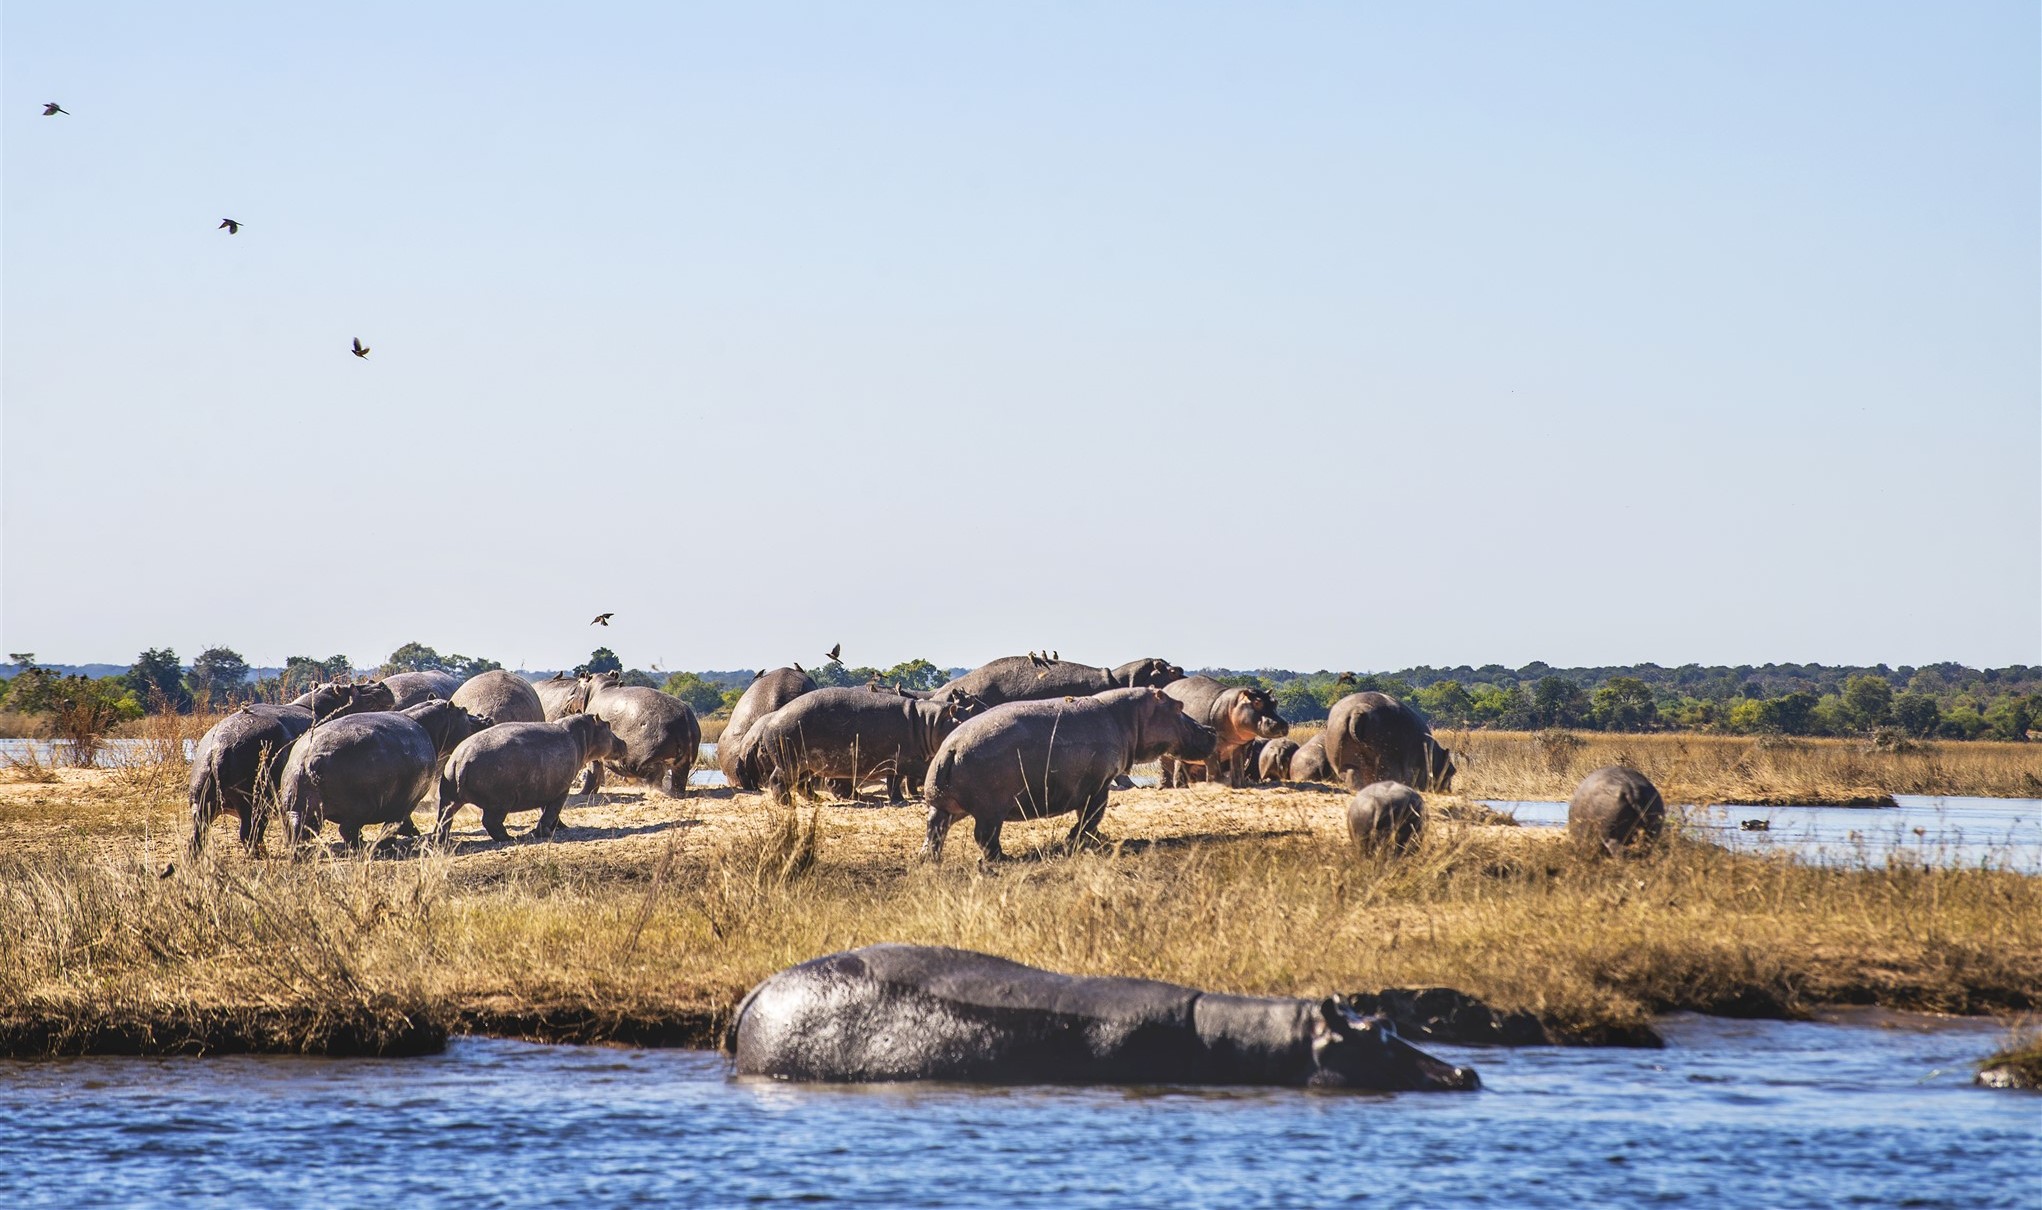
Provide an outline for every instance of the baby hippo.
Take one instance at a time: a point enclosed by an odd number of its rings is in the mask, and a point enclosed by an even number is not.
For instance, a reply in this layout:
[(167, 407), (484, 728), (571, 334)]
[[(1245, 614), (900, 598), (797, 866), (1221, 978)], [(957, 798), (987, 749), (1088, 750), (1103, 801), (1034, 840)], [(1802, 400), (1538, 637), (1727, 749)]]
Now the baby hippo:
[(436, 837), (444, 842), (450, 832), (452, 819), (462, 806), (472, 804), (481, 809), (486, 832), (497, 841), (511, 839), (503, 820), (512, 811), (538, 810), (542, 814), (531, 835), (544, 839), (555, 831), (575, 777), (591, 761), (622, 758), (625, 748), (606, 722), (592, 714), (574, 714), (555, 722), (502, 723), (470, 737), (453, 750), (440, 777)]
[(456, 746), (491, 724), (446, 701), (431, 699), (401, 711), (354, 714), (332, 719), (306, 732), (290, 747), (280, 780), (280, 802), (290, 843), (300, 843), (317, 834), (323, 820), (332, 820), (349, 846), (359, 845), (361, 828), (370, 824), (398, 824), (400, 836), (418, 835), (410, 817), (415, 806), (430, 791), (438, 766)]
[(1571, 837), (1587, 846), (1614, 854), (1626, 846), (1658, 839), (1664, 827), (1665, 807), (1659, 791), (1641, 772), (1614, 765), (1593, 771), (1580, 783), (1569, 802), (1567, 827)]
[(1365, 787), (1354, 796), (1347, 809), (1347, 825), (1351, 837), (1364, 854), (1386, 850), (1398, 854), (1407, 852), (1416, 845), (1424, 826), (1424, 807), (1421, 795), (1408, 786), (1392, 781), (1381, 781)]

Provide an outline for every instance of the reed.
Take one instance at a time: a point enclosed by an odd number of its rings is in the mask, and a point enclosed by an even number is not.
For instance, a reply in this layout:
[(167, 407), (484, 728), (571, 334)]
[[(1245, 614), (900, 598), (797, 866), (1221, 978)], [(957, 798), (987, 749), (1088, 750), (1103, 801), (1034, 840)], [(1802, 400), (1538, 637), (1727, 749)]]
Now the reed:
[(1106, 828), (1121, 844), (1065, 855), (1062, 820), (1009, 826), (1010, 864), (981, 868), (963, 849), (936, 868), (917, 861), (922, 812), (831, 803), (777, 811), (762, 796), (712, 792), (678, 802), (632, 788), (568, 810), (562, 839), (550, 844), (488, 844), (468, 815), (457, 821), (456, 847), (404, 858), (249, 858), (218, 828), (205, 859), (185, 858), (180, 798), (122, 782), (116, 771), (66, 771), (58, 785), (0, 784), (0, 1034), (0, 1053), (241, 1049), (393, 1053), (430, 1048), (452, 1030), (547, 1038), (709, 1044), (741, 992), (774, 969), (834, 950), (885, 940), (969, 946), (1060, 970), (1147, 976), (1243, 993), (1318, 994), (1444, 984), (1589, 1038), (1628, 1030), (1670, 1009), (1791, 1016), (1836, 1003), (1966, 1012), (2031, 1009), (2042, 986), (2042, 880), (1992, 868), (1829, 869), (1682, 840), (1640, 860), (1592, 860), (1549, 830), (1454, 824), (1443, 809), (1411, 859), (1363, 860), (1347, 847), (1338, 793), (1305, 789), (1133, 791), (1116, 797)]

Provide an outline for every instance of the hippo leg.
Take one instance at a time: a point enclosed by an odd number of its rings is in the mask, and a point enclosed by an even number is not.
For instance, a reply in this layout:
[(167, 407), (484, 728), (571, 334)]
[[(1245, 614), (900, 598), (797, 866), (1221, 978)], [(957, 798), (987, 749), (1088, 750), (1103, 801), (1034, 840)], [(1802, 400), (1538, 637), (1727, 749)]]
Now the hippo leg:
[(507, 842), (513, 839), (504, 824), (505, 812), (484, 810), (483, 823), (488, 835), (494, 840), (501, 842)]
[(1074, 850), (1082, 845), (1101, 842), (1103, 838), (1097, 829), (1107, 806), (1108, 790), (1102, 787), (1097, 793), (1079, 812), (1079, 819), (1073, 826), (1067, 840), (1068, 847)]
[(1173, 788), (1177, 762), (1171, 756), (1165, 755), (1158, 759), (1159, 775), (1159, 787), (1164, 788)]
[(591, 797), (600, 791), (605, 781), (605, 764), (600, 761), (595, 761), (586, 766), (571, 793)]
[[(856, 801), (858, 784), (857, 780), (852, 778), (829, 779), (827, 784), (830, 794), (839, 800)], [(809, 787), (805, 795), (812, 800), (818, 796), (813, 789), (814, 784), (812, 780), (807, 783)]]
[(686, 798), (689, 788), (689, 771), (676, 763), (668, 766), (661, 786), (662, 792), (671, 797)]
[(350, 850), (358, 850), (361, 846), (361, 829), (359, 824), (350, 826), (340, 826), (339, 831), (344, 846)]
[(552, 804), (542, 810), (539, 820), (532, 833), (534, 837), (541, 839), (551, 838), (559, 828), (561, 813), (568, 800), (564, 797), (559, 801)]
[(434, 833), (435, 840), (441, 843), (446, 842), (450, 834), (452, 819), (459, 809), (461, 804), (450, 780), (443, 775), (440, 781)]
[(906, 802), (902, 787), (902, 779), (898, 771), (886, 773), (885, 781), (887, 800), (890, 805), (900, 805)]
[(981, 849), (983, 860), (990, 862), (1002, 861), (1006, 858), (1001, 845), (1001, 832), (1004, 821), (1003, 817), (978, 817), (975, 822), (974, 837)]

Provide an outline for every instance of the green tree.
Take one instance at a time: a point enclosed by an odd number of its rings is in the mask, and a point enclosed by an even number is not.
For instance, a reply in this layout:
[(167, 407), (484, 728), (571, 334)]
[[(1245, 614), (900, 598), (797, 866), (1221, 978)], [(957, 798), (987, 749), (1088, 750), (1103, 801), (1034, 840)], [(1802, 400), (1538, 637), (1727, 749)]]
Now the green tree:
[(671, 675), (662, 687), (664, 692), (685, 702), (699, 715), (706, 715), (723, 708), (725, 704), (725, 692), (717, 685), (704, 679), (694, 672), (682, 672)]
[(1456, 680), (1446, 679), (1435, 683), (1416, 692), (1415, 698), (1420, 708), (1434, 721), (1466, 727), (1473, 720), (1475, 708), (1473, 696)]
[(1889, 721), (1894, 695), (1890, 683), (1883, 677), (1868, 674), (1850, 677), (1844, 681), (1840, 693), (1845, 717), (1852, 726), (1868, 731)]
[(139, 717), (144, 713), (141, 701), (129, 687), (126, 676), (95, 679), (80, 675), (64, 676), (51, 669), (32, 665), (11, 681), (9, 697), (13, 708), (21, 713), (46, 717), (56, 738), (67, 746), (70, 763), (82, 768), (92, 765), (106, 733), (119, 721)]
[(246, 661), (237, 652), (225, 647), (214, 647), (206, 650), (196, 657), (187, 676), (187, 681), (196, 700), (209, 708), (231, 703), (245, 694), (250, 669)]
[(1593, 693), (1591, 707), (1594, 720), (1599, 727), (1613, 731), (1641, 731), (1649, 729), (1657, 719), (1658, 707), (1651, 687), (1638, 678), (1620, 676), (1611, 678)]
[(1757, 714), (1758, 729), (1786, 735), (1805, 735), (1811, 733), (1817, 702), (1815, 695), (1801, 690), (1766, 700), (1760, 704)]
[(606, 647), (601, 647), (592, 652), (588, 661), (576, 667), (573, 671), (574, 676), (580, 676), (610, 672), (622, 672), (623, 668), (621, 661), (612, 650)]
[(447, 670), (446, 662), (435, 649), (415, 641), (408, 642), (396, 649), (378, 669), (379, 676), (386, 676), (401, 672), (414, 672)]
[(948, 682), (947, 673), (926, 659), (917, 658), (898, 663), (880, 673), (880, 679), (889, 684), (895, 684), (907, 689), (917, 691), (931, 691)]
[(2009, 695), (1996, 699), (1982, 715), (1990, 733), (1994, 738), (2019, 742), (2025, 741), (2033, 720), (2030, 704), (2025, 698)]
[(1591, 706), (1588, 696), (1581, 687), (1572, 682), (1556, 676), (1547, 676), (1540, 679), (1534, 687), (1531, 698), (1533, 724), (1541, 728), (1578, 726), (1589, 717)]
[(450, 654), (444, 658), (443, 669), (463, 680), (471, 678), (484, 672), (503, 669), (501, 663), (490, 659), (479, 657), (468, 657), (458, 654)]
[(182, 713), (189, 712), (192, 706), (192, 698), (184, 683), (184, 672), (173, 649), (145, 649), (122, 679), (127, 689), (139, 701), (151, 707)]
[(351, 663), (346, 656), (334, 656), (324, 660), (295, 655), (289, 657), (279, 679), (279, 692), (286, 698), (300, 696), (322, 683), (348, 680), (353, 671)]
[(1928, 694), (1909, 691), (1896, 697), (1892, 703), (1891, 714), (1896, 724), (1908, 734), (1917, 737), (1926, 737), (1934, 735), (1941, 720), (1941, 713), (1935, 698)]

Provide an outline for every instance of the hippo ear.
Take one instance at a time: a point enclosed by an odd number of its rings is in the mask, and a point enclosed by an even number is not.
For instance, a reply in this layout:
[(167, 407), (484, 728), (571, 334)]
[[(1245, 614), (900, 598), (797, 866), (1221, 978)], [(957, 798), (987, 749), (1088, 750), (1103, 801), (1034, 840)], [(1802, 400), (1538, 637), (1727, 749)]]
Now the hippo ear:
[(1320, 1003), (1320, 1013), (1329, 1030), (1336, 1035), (1347, 1036), (1352, 1032), (1353, 1020), (1345, 1003), (1337, 996), (1330, 996)]

